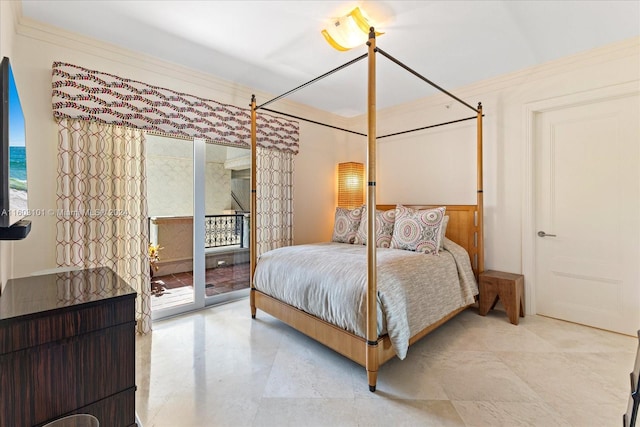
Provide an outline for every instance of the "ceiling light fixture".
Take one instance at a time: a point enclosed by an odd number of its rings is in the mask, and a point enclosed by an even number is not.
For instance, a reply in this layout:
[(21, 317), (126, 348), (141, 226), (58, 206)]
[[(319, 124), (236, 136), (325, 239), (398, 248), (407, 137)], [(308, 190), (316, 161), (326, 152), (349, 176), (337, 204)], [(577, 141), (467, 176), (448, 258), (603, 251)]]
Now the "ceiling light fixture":
[[(358, 6), (345, 16), (335, 19), (330, 26), (322, 31), (323, 36), (331, 46), (340, 51), (346, 51), (355, 47), (365, 44), (368, 39), (369, 32), (371, 25), (369, 20)], [(376, 37), (385, 33), (375, 32)]]

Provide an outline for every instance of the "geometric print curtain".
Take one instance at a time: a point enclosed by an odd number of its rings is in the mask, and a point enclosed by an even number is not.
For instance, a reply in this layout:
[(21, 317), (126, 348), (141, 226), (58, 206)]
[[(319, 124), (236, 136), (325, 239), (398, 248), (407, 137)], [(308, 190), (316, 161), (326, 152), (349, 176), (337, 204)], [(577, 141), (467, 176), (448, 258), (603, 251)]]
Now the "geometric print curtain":
[[(250, 149), (250, 113), (248, 109), (164, 88), (63, 62), (54, 62), (52, 70), (52, 105), (54, 118), (72, 118), (118, 125), (185, 139), (201, 138), (208, 142)], [(299, 146), (299, 122), (268, 114), (258, 113), (256, 118), (258, 127), (257, 142), (258, 147), (276, 149), (297, 153)]]
[(148, 236), (144, 134), (141, 130), (89, 121), (63, 118), (58, 120), (58, 165), (56, 258), (57, 266), (91, 268), (108, 266), (137, 292), (136, 305), (137, 332), (144, 334), (151, 330), (150, 283), (150, 268), (148, 252)]
[(293, 245), (293, 188), (294, 152), (257, 147), (256, 156), (256, 175), (257, 185), (256, 189), (257, 211), (255, 215), (257, 232), (256, 243), (258, 255), (270, 250), (285, 246)]
[[(249, 148), (250, 134), (250, 115), (248, 109), (214, 101), (62, 62), (54, 62), (52, 73), (52, 104), (54, 117), (59, 124), (58, 207), (63, 212), (106, 212), (112, 215), (62, 215), (57, 218), (57, 262), (59, 266), (91, 267), (101, 265), (109, 266), (138, 292), (137, 305), (138, 330), (143, 334), (151, 330), (150, 290), (144, 132), (149, 131), (163, 135), (187, 138), (202, 138), (211, 143)], [(257, 212), (253, 214), (257, 223), (257, 253), (293, 244), (293, 156), (299, 152), (299, 123), (295, 121), (267, 114), (257, 114)]]

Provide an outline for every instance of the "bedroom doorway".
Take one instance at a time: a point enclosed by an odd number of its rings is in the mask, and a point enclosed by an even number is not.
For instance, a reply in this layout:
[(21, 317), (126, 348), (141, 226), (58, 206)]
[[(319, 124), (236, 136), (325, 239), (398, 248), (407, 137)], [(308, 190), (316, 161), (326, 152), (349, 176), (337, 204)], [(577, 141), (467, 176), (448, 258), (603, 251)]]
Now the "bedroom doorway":
[(533, 112), (534, 229), (532, 233), (534, 252), (535, 303), (536, 313), (633, 336), (640, 327), (640, 146), (640, 97), (636, 90), (603, 95), (590, 99), (579, 96), (569, 102)]

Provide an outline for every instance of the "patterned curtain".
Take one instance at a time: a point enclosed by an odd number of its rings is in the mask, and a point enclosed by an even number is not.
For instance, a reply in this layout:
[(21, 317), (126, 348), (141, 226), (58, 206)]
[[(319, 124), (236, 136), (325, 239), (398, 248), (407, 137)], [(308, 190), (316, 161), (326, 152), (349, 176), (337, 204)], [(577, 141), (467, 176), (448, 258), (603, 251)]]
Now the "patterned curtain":
[[(54, 62), (52, 72), (52, 105), (54, 117), (92, 120), (156, 132), (175, 137), (196, 138), (231, 146), (250, 148), (250, 113), (248, 109), (187, 94), (102, 72), (62, 62)], [(297, 153), (299, 148), (299, 123), (293, 120), (258, 112), (257, 123), (259, 130), (257, 142), (258, 146)]]
[(257, 186), (256, 191), (257, 207), (256, 220), (257, 236), (256, 243), (258, 255), (270, 250), (285, 246), (293, 245), (293, 186), (294, 152), (257, 147), (256, 155), (257, 169)]
[(148, 254), (148, 235), (144, 133), (140, 130), (83, 120), (59, 119), (58, 168), (56, 254), (58, 266), (75, 266), (85, 268), (108, 266), (137, 291), (136, 316), (138, 333), (146, 333), (151, 330), (150, 281), (150, 270)]

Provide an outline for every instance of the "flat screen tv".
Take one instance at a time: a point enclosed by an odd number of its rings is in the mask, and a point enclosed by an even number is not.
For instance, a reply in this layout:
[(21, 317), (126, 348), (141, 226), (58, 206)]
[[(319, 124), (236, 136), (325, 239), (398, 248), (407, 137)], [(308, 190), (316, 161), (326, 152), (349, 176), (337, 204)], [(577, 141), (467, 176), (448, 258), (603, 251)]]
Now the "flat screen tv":
[[(30, 221), (22, 221), (29, 213), (27, 183), (25, 122), (14, 76), (9, 59), (5, 56), (0, 63), (0, 116), (1, 122), (0, 136), (1, 140), (0, 153), (0, 238), (24, 238), (29, 230), (23, 230), (28, 225), (30, 229)], [(14, 231), (1, 230), (12, 227)]]

